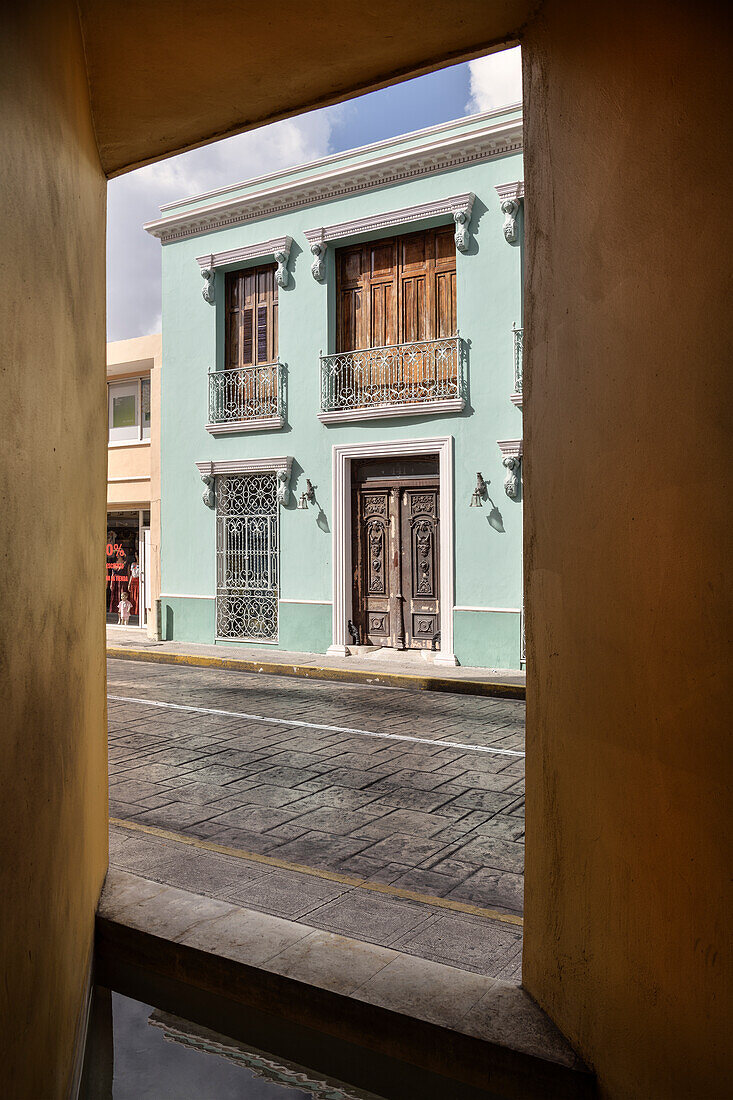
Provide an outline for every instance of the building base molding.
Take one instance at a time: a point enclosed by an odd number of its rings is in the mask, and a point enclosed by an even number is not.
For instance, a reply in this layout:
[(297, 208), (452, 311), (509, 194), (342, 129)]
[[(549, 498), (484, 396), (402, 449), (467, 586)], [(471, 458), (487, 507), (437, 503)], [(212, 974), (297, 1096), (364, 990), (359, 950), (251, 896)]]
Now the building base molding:
[(274, 416), (222, 423), (208, 423), (204, 426), (210, 434), (215, 435), (235, 434), (245, 432), (282, 429), (286, 421), (280, 416)]
[(334, 445), (332, 455), (332, 499), (333, 505), (332, 558), (333, 594), (332, 644), (326, 653), (331, 656), (348, 656), (347, 624), (352, 615), (351, 461), (369, 458), (399, 458), (411, 456), (437, 454), (439, 463), (440, 521), (440, 626), (441, 648), (435, 655), (434, 663), (454, 667), (458, 664), (453, 650), (454, 556), (453, 483), (453, 436)]

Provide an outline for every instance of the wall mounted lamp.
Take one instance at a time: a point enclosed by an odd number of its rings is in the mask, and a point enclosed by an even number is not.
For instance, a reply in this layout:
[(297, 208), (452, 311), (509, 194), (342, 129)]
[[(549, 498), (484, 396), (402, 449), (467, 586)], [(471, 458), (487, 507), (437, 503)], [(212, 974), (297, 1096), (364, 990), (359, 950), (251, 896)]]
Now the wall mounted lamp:
[(469, 507), (482, 507), (482, 500), (488, 496), (486, 483), (482, 476), (481, 472), (478, 472), (476, 486), (472, 494)]
[(312, 503), (315, 501), (315, 491), (314, 487), (310, 481), (310, 479), (306, 479), (306, 490), (302, 492), (297, 506), (297, 510), (307, 510), (309, 502)]

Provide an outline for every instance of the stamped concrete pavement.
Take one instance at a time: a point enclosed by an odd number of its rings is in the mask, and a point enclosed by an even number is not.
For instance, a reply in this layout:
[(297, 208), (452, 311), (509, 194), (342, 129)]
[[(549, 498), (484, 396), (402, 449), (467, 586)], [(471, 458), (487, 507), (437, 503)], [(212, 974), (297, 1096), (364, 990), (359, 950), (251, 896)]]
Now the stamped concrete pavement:
[(524, 818), (523, 702), (427, 693), (272, 676), (112, 660), (108, 663), (111, 847), (111, 864), (127, 871), (219, 899), (468, 970), (510, 980), (520, 978)]

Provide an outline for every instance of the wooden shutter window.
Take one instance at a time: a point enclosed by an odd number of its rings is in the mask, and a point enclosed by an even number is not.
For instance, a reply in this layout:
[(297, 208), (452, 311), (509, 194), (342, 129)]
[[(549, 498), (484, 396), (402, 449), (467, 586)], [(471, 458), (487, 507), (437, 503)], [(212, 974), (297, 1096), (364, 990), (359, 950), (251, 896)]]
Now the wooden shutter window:
[(275, 362), (277, 358), (277, 285), (275, 281), (275, 264), (269, 264), (255, 268), (228, 273), (226, 277), (226, 347), (225, 360), (228, 369), (235, 369), (259, 364)]
[(429, 340), (454, 335), (456, 331), (456, 256), (453, 230), (449, 227), (439, 228), (340, 249), (337, 253), (337, 350), (342, 352)]
[(243, 312), (242, 339), (243, 349), (242, 358), (242, 362), (248, 364), (252, 362), (253, 358), (253, 310), (250, 308)]
[(268, 356), (268, 310), (266, 304), (259, 304), (257, 311), (257, 363), (266, 363)]

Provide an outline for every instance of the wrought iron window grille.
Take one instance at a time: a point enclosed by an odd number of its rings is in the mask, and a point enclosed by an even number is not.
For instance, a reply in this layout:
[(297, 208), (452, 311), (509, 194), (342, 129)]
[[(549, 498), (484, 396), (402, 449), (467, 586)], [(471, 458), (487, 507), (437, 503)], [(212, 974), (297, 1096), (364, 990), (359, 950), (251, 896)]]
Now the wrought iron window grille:
[(277, 642), (278, 638), (279, 580), (279, 507), (277, 474), (267, 473), (216, 477), (216, 533), (217, 543), (216, 636), (221, 639)]

